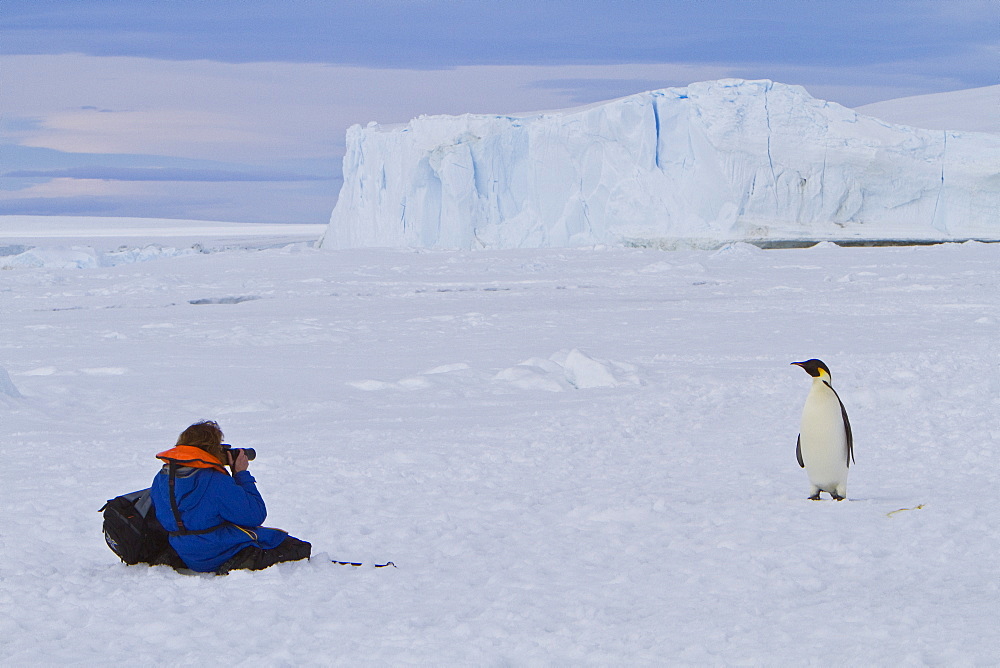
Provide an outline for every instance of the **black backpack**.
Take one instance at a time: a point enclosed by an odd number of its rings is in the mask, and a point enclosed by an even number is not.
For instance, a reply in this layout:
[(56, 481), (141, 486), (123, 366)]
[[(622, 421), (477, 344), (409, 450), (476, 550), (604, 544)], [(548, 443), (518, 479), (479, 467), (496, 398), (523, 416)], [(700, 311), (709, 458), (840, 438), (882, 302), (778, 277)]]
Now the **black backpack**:
[(169, 544), (168, 536), (203, 535), (230, 525), (229, 521), (203, 530), (188, 530), (183, 523), (176, 501), (175, 484), (179, 469), (186, 471), (172, 462), (167, 465), (169, 473), (169, 494), (172, 512), (178, 527), (176, 531), (167, 531), (158, 520), (153, 506), (149, 488), (110, 499), (100, 510), (104, 515), (103, 529), (106, 542), (110, 548), (125, 564), (132, 565), (141, 563), (170, 565), (175, 568), (186, 568), (184, 562)]
[(104, 513), (103, 528), (105, 539), (109, 547), (125, 564), (153, 563), (162, 557), (170, 548), (168, 541), (168, 534), (157, 519), (153, 508), (149, 488), (110, 499), (99, 511)]

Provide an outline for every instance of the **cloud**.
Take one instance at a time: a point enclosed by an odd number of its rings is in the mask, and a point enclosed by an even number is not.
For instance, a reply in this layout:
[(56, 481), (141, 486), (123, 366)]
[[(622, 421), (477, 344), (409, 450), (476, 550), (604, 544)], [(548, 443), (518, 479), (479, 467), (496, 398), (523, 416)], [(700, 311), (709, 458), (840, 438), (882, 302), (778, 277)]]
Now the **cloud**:
[(59, 169), (18, 170), (0, 173), (0, 178), (60, 178), (129, 181), (186, 181), (209, 182), (237, 182), (241, 181), (258, 182), (303, 181), (333, 181), (333, 176), (322, 176), (306, 175), (278, 172), (244, 172), (208, 169), (193, 169), (158, 167), (141, 168), (92, 166), (83, 166)]
[(5, 116), (20, 120), (4, 128), (4, 134), (23, 145), (73, 152), (106, 153), (139, 153), (197, 158), (260, 162), (263, 153), (268, 161), (326, 156), (342, 137), (344, 128), (331, 124), (329, 112), (357, 92), (330, 87), (325, 66), (270, 63), (235, 65), (205, 61), (185, 62), (163, 61), (141, 58), (102, 58), (70, 54), (58, 55), (0, 57), (0, 67), (4, 74)]
[[(104, 153), (139, 153), (169, 154), (175, 151), (180, 154), (208, 156), (223, 153), (236, 154), (240, 147), (258, 147), (275, 141), (275, 129), (244, 114), (197, 110), (187, 107), (172, 106), (167, 108), (107, 113), (85, 109), (52, 112), (46, 115), (36, 129), (21, 139), (23, 145), (73, 152)], [(193, 151), (188, 148), (195, 145), (197, 150)]]
[(823, 2), (800, 0), (715, 0), (706, 3), (689, 0), (544, 0), (508, 0), (502, 4), (449, 0), (269, 0), (175, 0), (151, 3), (85, 0), (5, 0), (0, 52), (10, 54), (81, 53), (103, 56), (131, 56), (179, 60), (211, 60), (234, 63), (265, 62), (323, 63), (394, 69), (433, 69), (481, 65), (561, 65), (586, 64), (759, 62), (849, 67), (965, 53), (978, 46), (996, 43), (1000, 8), (994, 0), (842, 0)]
[(93, 215), (214, 220), (240, 222), (307, 223), (323, 223), (328, 222), (340, 181), (331, 183), (318, 181), (296, 182), (133, 182), (66, 179), (58, 179), (14, 192), (0, 190), (0, 215)]
[(0, 215), (74, 215), (78, 216), (89, 215), (123, 216), (127, 210), (122, 201), (115, 198), (87, 196), (89, 197), (63, 198), (21, 198), (10, 200), (0, 200)]
[(94, 179), (54, 178), (38, 182), (33, 182), (24, 188), (0, 190), (0, 200), (23, 199), (42, 199), (46, 198), (122, 196), (126, 197), (140, 195), (146, 192), (141, 185), (136, 184), (126, 181), (117, 181)]

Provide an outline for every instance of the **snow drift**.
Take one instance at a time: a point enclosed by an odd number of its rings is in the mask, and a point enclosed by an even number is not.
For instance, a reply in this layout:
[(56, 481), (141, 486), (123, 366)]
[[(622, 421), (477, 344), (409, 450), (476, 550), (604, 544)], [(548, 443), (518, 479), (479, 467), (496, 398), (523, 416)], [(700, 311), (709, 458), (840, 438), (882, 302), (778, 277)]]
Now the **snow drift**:
[(604, 103), (556, 112), (513, 115), (422, 116), (403, 126), (354, 126), (348, 129), (343, 188), (321, 245), (328, 248), (367, 247), (511, 248), (618, 244), (669, 247), (716, 247), (732, 241), (779, 242), (786, 240), (928, 240), (1000, 238), (1000, 135), (926, 130), (889, 124), (809, 95), (803, 88), (766, 81), (723, 80), (642, 93)]
[(5, 396), (15, 398), (20, 398), (22, 396), (10, 378), (9, 374), (4, 367), (0, 366), (0, 396)]
[(861, 106), (856, 109), (863, 114), (876, 117), (894, 123), (930, 129), (957, 131), (959, 130), (1000, 134), (1000, 84), (989, 86), (939, 93), (911, 96), (878, 102)]

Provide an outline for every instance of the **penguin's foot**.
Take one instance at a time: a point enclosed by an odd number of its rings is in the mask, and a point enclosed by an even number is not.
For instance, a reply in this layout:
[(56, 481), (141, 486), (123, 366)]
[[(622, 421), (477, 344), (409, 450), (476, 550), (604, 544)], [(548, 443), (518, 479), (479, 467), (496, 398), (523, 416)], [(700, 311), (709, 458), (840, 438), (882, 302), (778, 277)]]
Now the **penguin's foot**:
[(842, 501), (846, 499), (847, 498), (831, 492), (831, 496), (833, 500), (838, 501)]
[(820, 497), (820, 492), (816, 492), (815, 494), (807, 498), (810, 500), (821, 500)]

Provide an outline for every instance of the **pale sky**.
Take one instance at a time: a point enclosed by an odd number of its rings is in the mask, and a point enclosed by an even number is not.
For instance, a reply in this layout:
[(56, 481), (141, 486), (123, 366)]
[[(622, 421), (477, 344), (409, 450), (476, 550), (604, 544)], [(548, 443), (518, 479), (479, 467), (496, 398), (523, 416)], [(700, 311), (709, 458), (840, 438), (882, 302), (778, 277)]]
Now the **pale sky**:
[(326, 223), (339, 191), (345, 130), (354, 123), (401, 123), (421, 114), (504, 113), (568, 107), (653, 89), (724, 77), (763, 78), (804, 86), (814, 96), (853, 107), (891, 98), (1000, 84), (1000, 3), (995, 0), (546, 0), (491, 2), (444, 0), (169, 0), (1, 0), (0, 5), (0, 214), (140, 216), (258, 222)]

